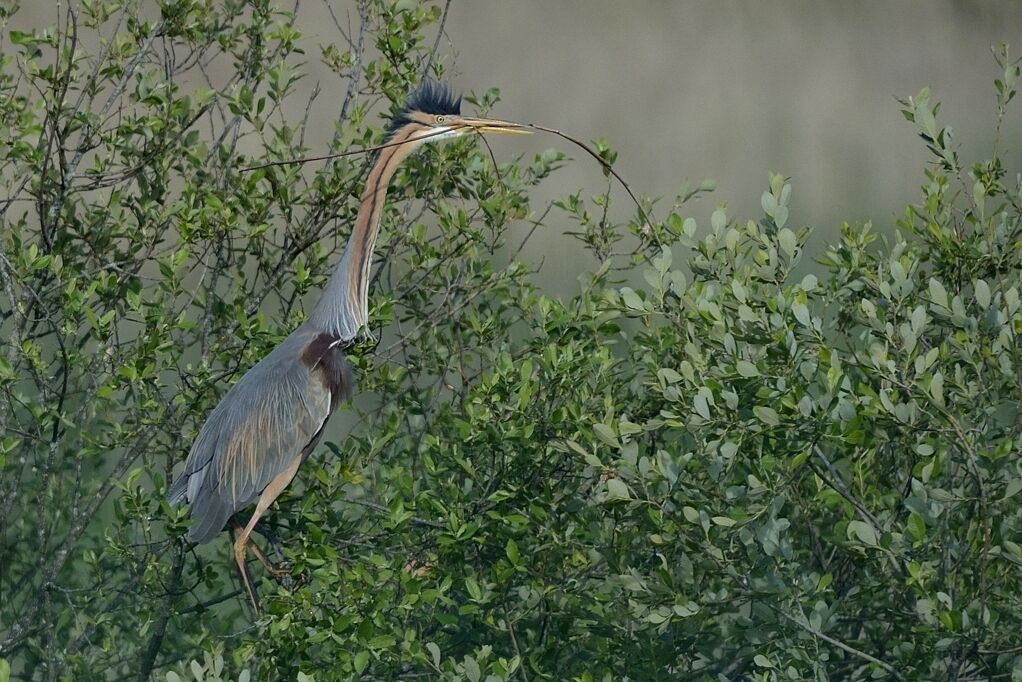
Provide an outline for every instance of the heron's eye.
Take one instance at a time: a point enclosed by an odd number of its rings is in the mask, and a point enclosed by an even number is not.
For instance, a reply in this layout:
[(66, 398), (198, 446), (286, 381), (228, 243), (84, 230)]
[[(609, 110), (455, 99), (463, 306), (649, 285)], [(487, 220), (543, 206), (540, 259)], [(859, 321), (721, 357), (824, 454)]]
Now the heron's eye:
[(445, 117), (441, 115), (437, 115), (439, 116), (436, 116), (435, 120), (437, 124), (441, 124), (445, 122)]

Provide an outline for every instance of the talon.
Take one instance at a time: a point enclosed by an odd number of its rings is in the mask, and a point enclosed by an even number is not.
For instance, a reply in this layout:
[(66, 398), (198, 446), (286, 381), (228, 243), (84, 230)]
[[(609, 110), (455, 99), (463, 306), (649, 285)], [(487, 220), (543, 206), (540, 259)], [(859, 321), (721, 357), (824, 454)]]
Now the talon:
[(288, 560), (284, 560), (273, 564), (269, 564), (266, 566), (267, 570), (273, 577), (279, 581), (290, 576), (294, 566), (294, 563)]
[(288, 576), (292, 584), (290, 588), (292, 592), (310, 583), (311, 581), (311, 575), (308, 570), (303, 570), (296, 575), (292, 574)]

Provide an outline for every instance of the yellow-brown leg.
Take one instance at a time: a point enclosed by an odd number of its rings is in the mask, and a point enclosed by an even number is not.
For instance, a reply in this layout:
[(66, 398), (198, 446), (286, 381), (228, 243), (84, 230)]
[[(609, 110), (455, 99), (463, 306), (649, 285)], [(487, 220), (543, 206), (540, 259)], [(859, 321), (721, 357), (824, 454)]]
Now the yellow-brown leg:
[(255, 542), (251, 537), (249, 543), (249, 548), (260, 562), (266, 571), (279, 581), (282, 578), (290, 574), (290, 566), (286, 560), (279, 563), (273, 563), (261, 548)]
[[(243, 583), (256, 612), (260, 612), (257, 592), (253, 581), (246, 564), (246, 556), (251, 534), (258, 520), (292, 480), (300, 465), (302, 459), (300, 453), (293, 461), (289, 467), (273, 478), (260, 495), (254, 513), (245, 527), (234, 542), (234, 555)], [(256, 556), (262, 555), (260, 550)], [(266, 559), (264, 554), (261, 559)]]
[[(248, 548), (253, 553), (264, 568), (268, 572), (276, 578), (281, 578), (289, 573), (289, 569), (285, 566), (278, 565), (273, 563), (262, 549), (256, 542), (254, 538), (250, 536), (248, 542)], [(237, 533), (242, 533), (244, 529), (242, 525), (232, 518), (231, 523)]]

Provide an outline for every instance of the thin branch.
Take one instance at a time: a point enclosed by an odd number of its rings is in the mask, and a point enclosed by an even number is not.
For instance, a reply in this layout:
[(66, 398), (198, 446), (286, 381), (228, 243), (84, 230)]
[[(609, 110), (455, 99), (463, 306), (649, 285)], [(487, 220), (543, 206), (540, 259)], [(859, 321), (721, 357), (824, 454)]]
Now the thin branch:
[(178, 615), (184, 615), (204, 610), (245, 593), (243, 588), (238, 588), (230, 592), (218, 596), (184, 609), (177, 611)]
[(519, 670), (524, 682), (530, 682), (527, 670), (526, 660), (523, 656), (517, 640), (513, 623), (508, 609), (505, 603), (504, 608), (505, 620), (512, 644), (520, 663)]
[[(115, 87), (97, 116), (97, 120), (103, 120), (129, 83), (134, 77), (136, 69), (149, 51), (156, 38), (162, 34), (163, 26), (162, 22), (157, 22), (143, 44), (126, 67), (122, 77)], [(88, 146), (83, 144), (67, 166), (67, 170), (62, 179), (62, 188), (50, 206), (46, 218), (52, 220), (66, 197), (67, 191), (74, 179), (79, 165), (87, 152)]]
[[(342, 125), (347, 121), (350, 112), (350, 108), (355, 102), (358, 92), (358, 86), (362, 79), (363, 67), (363, 60), (365, 49), (365, 36), (368, 25), (367, 0), (359, 0), (358, 4), (359, 22), (359, 31), (357, 45), (353, 46), (354, 60), (349, 77), (348, 85), (336, 123), (336, 127), (331, 146), (332, 147), (340, 141)], [(339, 31), (344, 34), (334, 13), (330, 0), (324, 0), (332, 18)]]
[(784, 618), (798, 626), (813, 636), (822, 640), (854, 656), (879, 666), (893, 676), (895, 679), (904, 681), (906, 679), (891, 665), (867, 653), (854, 648), (815, 629), (809, 625), (779, 609), (774, 607), (775, 611)]
[[(381, 514), (388, 514), (392, 511), (386, 506), (367, 501), (354, 499), (350, 499), (346, 501), (348, 502), (359, 505), (377, 512)], [(444, 524), (414, 516), (412, 516), (408, 519), (415, 524), (442, 530), (448, 528)]]
[(180, 581), (186, 554), (185, 545), (179, 545), (177, 554), (171, 572), (171, 578), (164, 597), (161, 611), (143, 656), (139, 674), (139, 682), (145, 682), (149, 680), (163, 641), (172, 610), (171, 604), (176, 588)]
[(435, 41), (423, 68), (420, 75), (424, 78), (428, 76), (439, 47), (442, 38), (452, 2), (452, 0), (446, 0), (446, 2), (441, 17)]
[[(831, 477), (821, 475), (821, 479), (830, 487), (837, 492), (853, 506), (866, 523), (870, 524), (877, 532), (883, 532), (883, 528), (879, 521), (858, 499), (854, 497), (843, 483), (839, 473), (818, 445), (814, 445), (814, 453), (824, 464)], [(823, 473), (817, 471), (818, 476)]]
[[(56, 577), (62, 569), (72, 550), (106, 498), (157, 434), (159, 423), (148, 427), (135, 444), (123, 457), (96, 494), (90, 507), (75, 520), (67, 535), (48, 566), (42, 573), (42, 578), (34, 596), (20, 618), (9, 630), (6, 638), (0, 645), (0, 655), (6, 655), (20, 644), (27, 635), (29, 627), (42, 605), (43, 599), (50, 590)], [(173, 403), (166, 409), (164, 421), (169, 420), (175, 409)]]

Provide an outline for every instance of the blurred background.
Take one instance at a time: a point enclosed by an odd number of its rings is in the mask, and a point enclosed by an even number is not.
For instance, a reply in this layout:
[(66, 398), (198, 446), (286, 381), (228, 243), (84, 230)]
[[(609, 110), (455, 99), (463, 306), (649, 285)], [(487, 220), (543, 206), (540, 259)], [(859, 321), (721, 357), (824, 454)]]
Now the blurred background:
[[(492, 115), (557, 128), (585, 141), (603, 137), (620, 153), (616, 167), (636, 192), (664, 198), (657, 215), (664, 215), (685, 180), (716, 179), (717, 191), (684, 210), (704, 226), (715, 207), (726, 203), (729, 216), (742, 220), (761, 217), (760, 198), (770, 170), (791, 177), (793, 186), (790, 226), (811, 225), (810, 257), (834, 239), (842, 222), (873, 222), (877, 229), (889, 233), (906, 205), (916, 200), (929, 154), (895, 101), (928, 86), (943, 105), (939, 123), (953, 126), (964, 166), (987, 156), (993, 143), (995, 106), (993, 79), (1000, 77), (989, 48), (996, 42), (1016, 42), (1015, 56), (1022, 52), (1022, 1), (904, 0), (897, 2), (819, 2), (812, 0), (669, 2), (665, 0), (436, 0), (448, 10), (438, 56), (455, 88), (468, 93), (499, 87), (503, 96)], [(311, 114), (323, 134), (306, 138), (312, 154), (329, 142), (336, 109), (331, 93), (342, 94), (348, 85), (319, 63), (319, 47), (339, 40), (331, 9), (341, 26), (358, 27), (356, 0), (301, 0), (297, 13), (311, 77), (303, 83), (310, 90), (317, 81), (324, 90)], [(558, 146), (574, 160), (537, 191), (535, 206), (583, 188), (583, 197), (604, 191), (607, 183), (595, 162), (557, 137), (536, 135), (531, 138), (494, 138), (491, 143), (500, 161)], [(577, 273), (588, 266), (575, 242), (561, 233), (573, 225), (552, 212), (546, 233), (534, 235), (523, 254), (533, 264), (544, 259), (542, 283), (554, 293), (574, 293)], [(1007, 168), (1013, 175), (1022, 165), (1022, 102), (1014, 102), (1001, 134)], [(59, 2), (24, 3), (14, 23), (41, 26), (54, 23)], [(635, 213), (624, 192), (614, 186), (614, 215), (622, 219)], [(291, 10), (293, 0), (281, 0), (280, 7)]]
[[(790, 226), (809, 224), (815, 229), (810, 249), (818, 252), (833, 240), (842, 222), (868, 221), (888, 233), (907, 203), (916, 201), (930, 155), (895, 101), (930, 86), (933, 100), (943, 102), (941, 123), (952, 125), (966, 166), (990, 153), (996, 112), (993, 80), (1001, 76), (989, 49), (996, 42), (1015, 42), (1015, 57), (1022, 45), (1022, 3), (939, 0), (853, 3), (792, 0), (765, 3), (584, 0), (453, 1), (446, 31), (463, 87), (500, 86), (504, 100), (495, 115), (544, 123), (587, 140), (602, 135), (620, 152), (617, 168), (636, 190), (672, 201), (684, 179), (715, 178), (718, 190), (688, 211), (704, 226), (712, 209), (726, 201), (729, 215), (743, 220), (761, 216), (760, 199), (770, 170), (792, 177), (793, 189)], [(549, 183), (565, 193), (581, 187), (598, 192), (602, 179), (598, 169), (575, 151), (561, 147), (578, 160)], [(1009, 173), (1018, 172), (1022, 158), (1022, 111), (1015, 101), (1001, 134)], [(626, 196), (616, 188), (618, 210), (626, 210)]]

